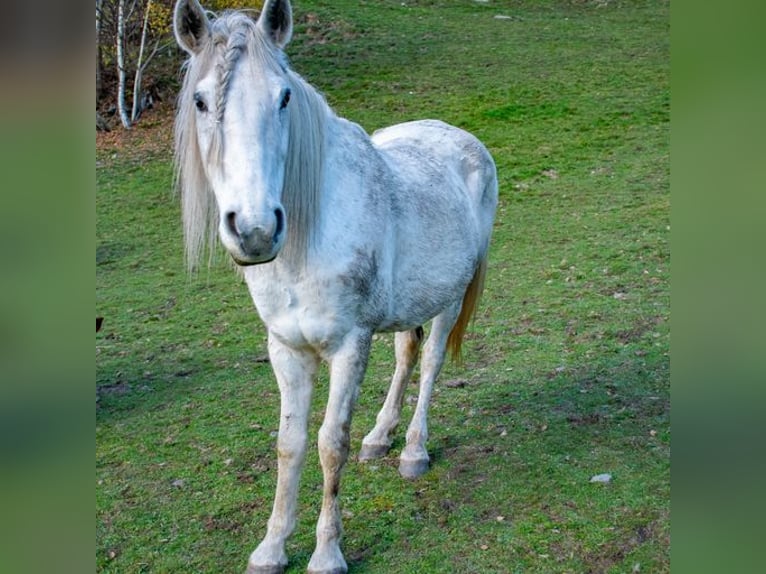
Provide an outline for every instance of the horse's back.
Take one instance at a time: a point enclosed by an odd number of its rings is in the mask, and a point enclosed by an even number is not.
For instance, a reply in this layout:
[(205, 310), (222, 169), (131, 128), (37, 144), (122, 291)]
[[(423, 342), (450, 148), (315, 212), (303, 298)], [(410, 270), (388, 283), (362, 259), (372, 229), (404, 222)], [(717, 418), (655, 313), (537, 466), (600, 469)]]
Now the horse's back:
[(483, 205), (493, 213), (497, 197), (497, 185), (495, 164), (488, 150), (474, 135), (462, 129), (438, 120), (429, 119), (402, 123), (377, 130), (371, 137), (372, 143), (381, 153), (400, 165), (410, 164), (421, 168), (409, 171), (410, 177), (417, 177), (418, 172), (429, 178), (434, 170), (446, 175), (445, 171), (452, 171), (465, 185), (465, 190), (473, 201), (475, 207), (479, 208)]

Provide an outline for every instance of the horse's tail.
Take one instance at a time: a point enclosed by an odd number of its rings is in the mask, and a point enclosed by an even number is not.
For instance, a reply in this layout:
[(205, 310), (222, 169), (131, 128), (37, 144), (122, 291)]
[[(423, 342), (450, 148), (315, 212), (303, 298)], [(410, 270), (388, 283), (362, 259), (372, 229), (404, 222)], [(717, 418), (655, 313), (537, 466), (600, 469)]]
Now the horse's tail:
[(462, 362), (461, 350), (462, 346), (463, 338), (469, 323), (475, 314), (478, 302), (483, 292), (487, 266), (487, 256), (485, 252), (484, 256), (480, 261), (476, 269), (473, 277), (465, 292), (460, 313), (455, 324), (449, 334), (447, 341), (447, 347), (451, 354), (453, 361), (459, 364)]

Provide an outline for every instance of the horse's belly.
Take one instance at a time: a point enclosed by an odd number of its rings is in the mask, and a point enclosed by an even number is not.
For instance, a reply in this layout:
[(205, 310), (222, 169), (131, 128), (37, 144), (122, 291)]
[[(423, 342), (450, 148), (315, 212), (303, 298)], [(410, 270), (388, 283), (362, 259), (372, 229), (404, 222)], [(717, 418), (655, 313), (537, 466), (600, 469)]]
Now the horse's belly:
[(382, 331), (405, 331), (423, 325), (450, 307), (462, 301), (466, 288), (472, 277), (475, 265), (470, 258), (466, 257), (459, 263), (453, 261), (451, 266), (438, 265), (425, 270), (426, 266), (421, 264), (419, 272), (396, 277), (392, 287), (389, 307), (385, 319), (380, 322), (375, 330)]

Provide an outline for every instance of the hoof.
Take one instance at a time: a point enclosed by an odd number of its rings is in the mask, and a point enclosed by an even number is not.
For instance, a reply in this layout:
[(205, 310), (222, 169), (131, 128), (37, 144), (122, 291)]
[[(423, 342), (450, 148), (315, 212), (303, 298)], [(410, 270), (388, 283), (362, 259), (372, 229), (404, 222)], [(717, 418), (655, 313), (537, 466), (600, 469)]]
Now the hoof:
[(282, 565), (272, 565), (256, 566), (249, 564), (245, 574), (284, 574), (286, 566)]
[(359, 461), (363, 462), (384, 457), (390, 451), (390, 446), (382, 444), (362, 444), (362, 446), (358, 458)]
[(282, 574), (285, 572), (288, 562), (287, 556), (284, 550), (284, 542), (277, 538), (265, 538), (249, 557), (247, 569), (245, 574)]
[(425, 474), (429, 467), (429, 458), (421, 459), (400, 459), (399, 472), (401, 476), (407, 479), (415, 479)]
[(348, 570), (347, 565), (338, 545), (335, 542), (315, 551), (310, 560), (307, 569), (308, 574), (346, 574)]

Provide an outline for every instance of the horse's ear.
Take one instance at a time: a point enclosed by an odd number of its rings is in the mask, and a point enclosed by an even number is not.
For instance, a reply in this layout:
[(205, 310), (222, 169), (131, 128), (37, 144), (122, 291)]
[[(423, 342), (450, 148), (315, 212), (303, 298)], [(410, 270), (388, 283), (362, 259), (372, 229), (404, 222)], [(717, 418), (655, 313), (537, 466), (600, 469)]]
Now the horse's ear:
[(282, 49), (287, 45), (291, 38), (292, 34), (292, 10), (289, 0), (265, 0), (257, 25), (272, 41), (278, 48)]
[(192, 55), (198, 53), (209, 36), (209, 22), (204, 10), (197, 0), (178, 0), (175, 7), (173, 20), (175, 37), (180, 47)]

